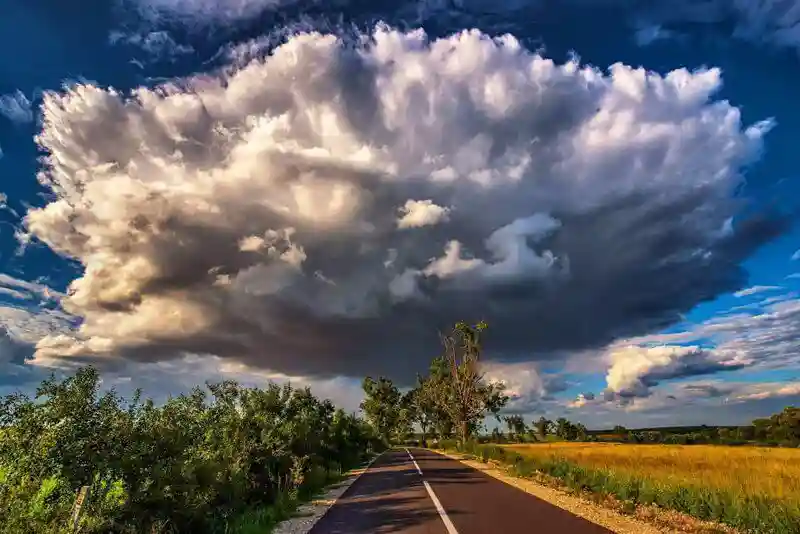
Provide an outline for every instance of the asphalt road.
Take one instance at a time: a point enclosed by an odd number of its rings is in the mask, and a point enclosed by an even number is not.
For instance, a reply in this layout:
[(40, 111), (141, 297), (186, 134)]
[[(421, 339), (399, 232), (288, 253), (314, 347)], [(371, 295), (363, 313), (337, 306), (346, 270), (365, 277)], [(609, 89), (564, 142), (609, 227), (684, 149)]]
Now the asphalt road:
[(313, 527), (310, 534), (380, 534), (390, 533), (411, 534), (535, 534), (563, 533), (576, 534), (607, 534), (612, 532), (456, 461), (428, 450), (411, 448), (410, 455), (403, 449), (386, 452), (357, 480)]

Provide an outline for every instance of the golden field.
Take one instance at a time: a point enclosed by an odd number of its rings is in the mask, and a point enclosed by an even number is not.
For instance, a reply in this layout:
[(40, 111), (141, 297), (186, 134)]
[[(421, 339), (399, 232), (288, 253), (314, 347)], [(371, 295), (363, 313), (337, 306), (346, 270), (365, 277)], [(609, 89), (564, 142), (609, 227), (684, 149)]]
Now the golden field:
[(541, 459), (562, 458), (578, 465), (611, 471), (623, 475), (632, 475), (657, 481), (669, 486), (692, 486), (702, 488), (716, 488), (738, 494), (775, 498), (800, 504), (800, 449), (747, 447), (733, 447), (709, 445), (664, 445), (605, 443), (554, 442), (550, 443), (512, 445), (503, 446), (522, 455)]

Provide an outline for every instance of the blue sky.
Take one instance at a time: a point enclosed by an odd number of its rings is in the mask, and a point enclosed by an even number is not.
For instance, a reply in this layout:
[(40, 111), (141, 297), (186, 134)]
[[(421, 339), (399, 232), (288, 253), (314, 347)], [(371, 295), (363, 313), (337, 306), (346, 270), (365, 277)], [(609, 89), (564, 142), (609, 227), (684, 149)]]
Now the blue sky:
[(640, 2), (619, 0), (395, 2), (140, 0), (90, 2), (80, 10), (56, 2), (4, 0), (0, 33), (0, 74), (0, 326), (0, 389), (29, 391), (49, 372), (67, 373), (84, 362), (100, 366), (107, 385), (161, 397), (209, 379), (234, 378), (250, 384), (291, 379), (353, 408), (358, 405), (360, 376), (382, 373), (407, 382), (436, 350), (435, 329), (459, 319), (489, 318), (487, 375), (507, 382), (519, 413), (569, 416), (591, 426), (746, 422), (800, 400), (797, 340), (800, 323), (800, 259), (790, 260), (800, 244), (795, 216), (800, 185), (795, 158), (800, 119), (794, 88), (800, 84), (800, 5), (792, 2)]

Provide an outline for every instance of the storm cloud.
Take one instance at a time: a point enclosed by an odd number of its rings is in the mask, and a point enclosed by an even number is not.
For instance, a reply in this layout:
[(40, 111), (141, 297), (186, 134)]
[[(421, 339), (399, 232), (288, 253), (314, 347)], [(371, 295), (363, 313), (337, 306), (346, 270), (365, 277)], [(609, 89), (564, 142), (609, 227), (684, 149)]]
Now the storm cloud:
[(552, 358), (566, 351), (602, 347), (620, 337), (642, 335), (672, 324), (698, 303), (744, 286), (747, 276), (739, 263), (786, 227), (785, 219), (750, 211), (737, 195), (746, 166), (759, 157), (771, 120), (744, 126), (738, 108), (713, 98), (722, 83), (719, 70), (677, 71), (661, 75), (617, 64), (604, 71), (574, 62), (558, 64), (524, 49), (512, 36), (492, 39), (475, 30), (430, 42), (422, 31), (404, 33), (380, 26), (359, 47), (346, 47), (334, 36), (311, 33), (294, 36), (268, 56), (234, 68), (128, 94), (86, 83), (44, 95), (43, 128), (37, 140), (46, 155), (39, 180), (52, 194), (49, 203), (26, 214), (26, 233), (85, 266), (60, 304), (83, 322), (76, 331), (45, 336), (36, 346), (39, 360), (72, 356), (159, 361), (190, 352), (212, 354), (290, 375), (318, 376), (382, 374), (409, 381), (437, 351), (437, 330), (457, 320), (488, 320), (490, 356), (507, 363)]

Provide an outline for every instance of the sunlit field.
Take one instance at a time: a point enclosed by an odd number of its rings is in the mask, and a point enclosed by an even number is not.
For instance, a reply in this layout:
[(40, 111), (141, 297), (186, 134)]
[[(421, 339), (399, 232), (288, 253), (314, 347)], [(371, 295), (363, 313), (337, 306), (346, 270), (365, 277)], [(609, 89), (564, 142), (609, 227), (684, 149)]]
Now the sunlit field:
[(769, 497), (800, 504), (800, 449), (714, 446), (710, 445), (664, 445), (556, 442), (552, 443), (509, 445), (505, 447), (526, 456), (539, 459), (562, 458), (582, 466), (612, 471), (624, 475), (634, 475), (648, 478), (669, 485), (694, 486), (711, 489), (716, 488), (750, 496)]

